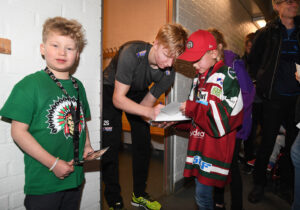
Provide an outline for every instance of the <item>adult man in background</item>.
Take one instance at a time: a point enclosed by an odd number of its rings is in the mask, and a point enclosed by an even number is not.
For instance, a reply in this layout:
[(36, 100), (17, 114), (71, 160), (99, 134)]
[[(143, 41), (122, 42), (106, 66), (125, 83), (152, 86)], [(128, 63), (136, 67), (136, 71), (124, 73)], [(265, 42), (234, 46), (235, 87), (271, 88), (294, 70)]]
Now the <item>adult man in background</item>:
[(300, 86), (298, 82), (295, 78), (295, 64), (300, 62), (299, 42), (300, 40), (300, 17), (296, 16), (299, 6), (299, 0), (272, 0), (274, 10), (278, 13), (278, 17), (274, 20), (270, 22), (263, 28), (257, 31), (249, 57), (250, 69), (256, 76), (257, 83), (256, 84), (257, 92), (263, 101), (263, 125), (262, 129), (263, 135), (262, 141), (257, 153), (257, 158), (255, 163), (254, 178), (254, 187), (248, 196), (248, 200), (253, 203), (259, 202), (262, 198), (264, 193), (264, 187), (266, 184), (266, 170), (269, 158), (272, 152), (278, 131), (281, 124), (284, 124), (286, 129), (286, 144), (281, 166), (280, 181), (281, 193), (292, 191), (287, 187), (292, 186), (293, 169), (290, 158), (290, 148), (296, 136), (297, 132), (294, 119), (295, 111), (295, 107), (297, 96), (300, 95)]

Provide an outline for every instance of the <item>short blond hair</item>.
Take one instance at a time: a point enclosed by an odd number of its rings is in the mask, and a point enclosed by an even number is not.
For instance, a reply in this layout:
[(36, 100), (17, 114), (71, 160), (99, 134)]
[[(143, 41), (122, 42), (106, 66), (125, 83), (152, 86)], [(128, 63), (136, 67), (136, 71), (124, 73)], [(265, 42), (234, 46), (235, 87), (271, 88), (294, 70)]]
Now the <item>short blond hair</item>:
[(170, 56), (174, 56), (176, 57), (183, 53), (185, 49), (186, 42), (188, 38), (188, 34), (187, 31), (182, 25), (178, 24), (164, 24), (159, 30), (155, 39), (159, 42), (157, 43), (162, 45), (169, 50), (170, 54)]
[(63, 36), (68, 36), (72, 38), (75, 41), (77, 49), (81, 52), (86, 44), (86, 42), (84, 30), (81, 24), (77, 21), (73, 19), (69, 20), (65, 18), (61, 17), (56, 17), (52, 18), (48, 18), (45, 22), (43, 26), (42, 39), (44, 43), (46, 42), (48, 35), (52, 32), (58, 33), (59, 34)]

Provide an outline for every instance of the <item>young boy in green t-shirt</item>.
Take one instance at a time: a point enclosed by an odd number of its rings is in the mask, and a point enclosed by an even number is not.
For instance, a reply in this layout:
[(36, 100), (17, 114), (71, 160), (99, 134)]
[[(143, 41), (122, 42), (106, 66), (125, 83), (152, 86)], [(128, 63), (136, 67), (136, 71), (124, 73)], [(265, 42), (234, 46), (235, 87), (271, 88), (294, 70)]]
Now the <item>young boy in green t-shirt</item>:
[(27, 76), (15, 85), (8, 99), (0, 111), (0, 115), (4, 117), (12, 120), (11, 127), (11, 133), (14, 140), (24, 153), (25, 169), (25, 182), (24, 191), (26, 195), (25, 200), (25, 205), (26, 209), (47, 209), (51, 210), (62, 209), (78, 209), (81, 195), (81, 186), (84, 179), (84, 175), (81, 160), (85, 159), (89, 153), (93, 153), (89, 138), (86, 119), (90, 117), (90, 111), (86, 96), (85, 90), (81, 82), (70, 75), (70, 72), (74, 67), (85, 44), (84, 32), (81, 24), (74, 20), (70, 20), (60, 17), (56, 17), (47, 19), (43, 27), (43, 42), (40, 46), (40, 51), (46, 62), (46, 69), (36, 72)]

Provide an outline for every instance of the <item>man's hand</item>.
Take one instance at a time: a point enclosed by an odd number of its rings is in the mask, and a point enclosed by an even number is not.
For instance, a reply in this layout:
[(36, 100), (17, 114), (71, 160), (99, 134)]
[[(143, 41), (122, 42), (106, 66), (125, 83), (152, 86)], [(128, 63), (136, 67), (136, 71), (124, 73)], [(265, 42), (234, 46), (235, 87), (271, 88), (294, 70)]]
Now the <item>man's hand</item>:
[(63, 179), (68, 176), (74, 171), (74, 165), (73, 167), (74, 161), (74, 160), (69, 161), (71, 162), (67, 162), (63, 160), (61, 160), (59, 159), (56, 165), (53, 170), (52, 170), (55, 175), (56, 176), (60, 179)]
[(151, 120), (155, 120), (155, 119), (160, 112), (160, 111), (164, 106), (165, 108), (165, 106), (161, 104), (157, 104), (156, 106), (150, 108), (150, 113), (149, 111), (148, 118)]

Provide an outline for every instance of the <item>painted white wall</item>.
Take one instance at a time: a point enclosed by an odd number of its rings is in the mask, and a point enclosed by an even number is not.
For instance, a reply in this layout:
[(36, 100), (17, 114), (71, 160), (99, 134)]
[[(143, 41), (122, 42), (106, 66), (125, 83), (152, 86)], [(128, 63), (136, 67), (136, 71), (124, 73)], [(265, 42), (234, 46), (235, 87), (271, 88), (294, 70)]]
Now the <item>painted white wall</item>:
[[(227, 49), (232, 50), (241, 55), (242, 55), (244, 50), (243, 46), (244, 38), (248, 33), (253, 32), (257, 30), (256, 26), (252, 23), (250, 16), (240, 3), (239, 0), (221, 0), (198, 1), (194, 0), (190, 1), (180, 0), (176, 0), (176, 21), (188, 29), (190, 33), (191, 33), (199, 29), (216, 28), (220, 30), (224, 35), (228, 45)], [(187, 149), (188, 139), (184, 137), (174, 135), (174, 151), (173, 172), (174, 170), (173, 178), (174, 184), (183, 179), (183, 173)], [(174, 87), (170, 94), (173, 101), (186, 101), (191, 85), (191, 80), (180, 73), (176, 75)]]
[[(88, 43), (81, 55), (80, 59), (80, 63), (74, 76), (81, 80), (85, 87), (91, 110), (92, 120), (88, 122), (92, 146), (97, 150), (100, 146), (100, 100), (101, 48), (101, 0), (12, 0), (0, 1), (0, 37), (10, 39), (12, 51), (11, 55), (0, 54), (0, 107), (2, 107), (14, 85), (16, 83), (26, 75), (32, 73), (45, 67), (45, 63), (40, 54), (39, 47), (41, 40), (42, 26), (46, 18), (57, 16), (61, 16), (78, 20), (82, 24), (86, 31), (86, 36)], [(23, 205), (24, 195), (23, 191), (24, 181), (24, 171), (23, 154), (14, 143), (10, 135), (10, 124), (0, 121), (0, 210), (12, 209), (17, 210), (25, 209)], [(96, 210), (100, 209), (100, 174), (99, 169), (92, 172), (86, 172), (86, 183), (83, 194), (81, 204), (81, 209)]]

